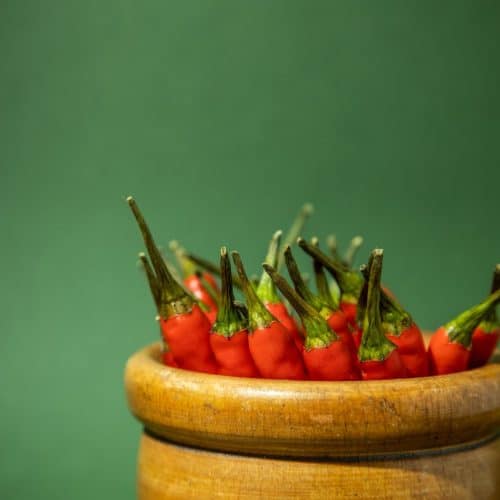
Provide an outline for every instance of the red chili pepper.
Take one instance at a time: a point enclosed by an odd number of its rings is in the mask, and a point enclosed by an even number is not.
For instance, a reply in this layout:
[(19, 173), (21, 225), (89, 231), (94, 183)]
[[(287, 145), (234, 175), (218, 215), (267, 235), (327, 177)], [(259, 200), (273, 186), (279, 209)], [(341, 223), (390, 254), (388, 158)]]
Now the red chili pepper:
[(249, 347), (254, 361), (261, 375), (266, 378), (281, 379), (294, 379), (301, 380), (306, 378), (305, 370), (301, 356), (290, 333), (265, 307), (258, 297), (245, 272), (240, 255), (233, 251), (232, 256), (238, 272), (247, 303), (249, 318)]
[(215, 278), (211, 273), (204, 271), (206, 272), (200, 272), (202, 283), (208, 290), (217, 296), (221, 294), (220, 289), (216, 279)]
[[(178, 366), (169, 347), (168, 342), (163, 338), (162, 343), (162, 352), (161, 352), (163, 363), (168, 366), (177, 368)], [(158, 314), (156, 317), (156, 321), (157, 321), (160, 327), (160, 332), (162, 336), (163, 337), (162, 331), (161, 328), (160, 320), (160, 316)]]
[(438, 375), (459, 372), (467, 369), (470, 361), (472, 339), (472, 335), (475, 329), (488, 313), (493, 306), (500, 300), (500, 290), (497, 290), (481, 303), (469, 309), (442, 327), (438, 328), (431, 338), (429, 346), (429, 353), (432, 373)]
[(215, 280), (209, 272), (201, 273), (193, 262), (185, 256), (185, 251), (176, 240), (172, 240), (169, 245), (170, 249), (176, 257), (182, 272), (184, 285), (197, 299), (205, 304), (208, 308), (207, 315), (213, 324), (217, 313), (218, 304), (217, 301), (217, 296), (219, 292), (218, 286)]
[[(281, 300), (271, 279), (267, 273), (263, 272), (259, 282), (256, 288), (256, 294), (265, 306), (268, 311), (290, 332), (299, 350), (304, 342), (298, 326), (295, 320)], [(273, 266), (277, 266), (279, 248), (282, 232), (277, 230), (272, 237), (265, 260), (266, 263)]]
[(429, 360), (422, 334), (419, 328), (409, 315), (405, 319), (404, 312), (398, 317), (398, 313), (394, 313), (390, 321), (387, 320), (388, 316), (382, 313), (384, 331), (386, 332), (386, 336), (398, 347), (398, 351), (410, 377), (421, 377), (429, 375)]
[[(355, 345), (358, 350), (361, 343), (363, 322), (366, 312), (368, 290), (369, 274), (369, 266), (365, 264), (362, 264), (359, 269), (364, 279), (364, 283), (359, 295), (358, 300), (356, 314), (356, 331), (353, 335)], [(370, 266), (371, 264), (371, 254), (370, 256)]]
[[(406, 328), (403, 320), (398, 323), (394, 319), (390, 322), (382, 322), (388, 339), (398, 346), (398, 351), (408, 371), (409, 377), (421, 377), (429, 375), (429, 360), (422, 334), (417, 324), (409, 318), (410, 324)], [(391, 326), (393, 329), (394, 334), (391, 334)]]
[[(337, 250), (337, 241), (335, 235), (332, 234), (327, 237), (327, 242), (332, 258), (339, 263), (347, 268), (352, 270), (354, 259), (356, 255), (363, 243), (363, 238), (360, 236), (353, 237), (347, 249), (344, 254), (344, 257), (340, 257)], [(362, 332), (359, 326), (359, 319), (360, 315), (357, 311), (357, 304), (350, 299), (342, 304), (342, 308), (349, 319), (351, 323), (353, 338), (358, 349)], [(340, 289), (334, 279), (329, 286), (330, 295), (337, 298), (340, 294)], [(381, 288), (390, 298), (395, 299), (395, 295), (385, 286), (382, 283)]]
[[(161, 290), (151, 265), (145, 254), (141, 252), (139, 256), (142, 267), (145, 272), (150, 290), (154, 301), (157, 312), (159, 311), (161, 304)], [(162, 346), (162, 360), (165, 365), (170, 366), (177, 367), (177, 363), (175, 361), (166, 341), (163, 338)], [(159, 325), (160, 316), (158, 315), (154, 318)], [(162, 332), (160, 327), (160, 335), (163, 337)]]
[(340, 307), (343, 312), (351, 325), (355, 325), (356, 320), (357, 306), (357, 302), (355, 302), (354, 294), (347, 296), (343, 294), (340, 303)]
[(160, 291), (159, 307), (160, 323), (164, 337), (167, 342), (175, 360), (179, 367), (209, 373), (216, 373), (217, 365), (210, 347), (209, 339), (210, 323), (205, 315), (195, 301), (173, 277), (169, 271), (153, 239), (149, 229), (134, 199), (130, 197), (126, 199), (132, 210), (140, 229), (155, 272)]
[(184, 283), (186, 287), (197, 299), (202, 301), (211, 310), (217, 311), (218, 305), (215, 297), (212, 290), (207, 289), (208, 281), (204, 281), (206, 280), (206, 275), (199, 272), (195, 272), (189, 275), (184, 278)]
[[(352, 352), (340, 336), (332, 329), (321, 315), (291, 288), (283, 277), (271, 266), (264, 264), (264, 268), (271, 277), (276, 285), (296, 310), (301, 318), (306, 336), (302, 354), (310, 380), (360, 380), (360, 375)], [(285, 260), (289, 252), (289, 246), (285, 253)]]
[(298, 238), (298, 245), (307, 253), (322, 264), (328, 272), (332, 274), (339, 287), (341, 292), (340, 307), (346, 316), (348, 321), (352, 326), (356, 326), (356, 305), (363, 283), (362, 277), (356, 272), (330, 257), (314, 246), (310, 244), (302, 238)]
[(362, 328), (360, 327), (352, 327), (352, 324), (350, 324), (351, 328), (351, 333), (356, 353), (359, 349), (359, 347), (361, 343), (362, 335)]
[[(429, 360), (425, 345), (421, 331), (407, 311), (395, 300), (385, 293), (384, 287), (381, 287), (380, 296), (380, 302), (382, 323), (383, 329), (388, 339), (395, 344), (403, 362), (407, 369), (410, 377), (420, 377), (429, 375)], [(361, 266), (360, 270), (365, 279), (365, 284), (361, 292), (358, 304), (358, 319), (360, 314), (366, 307), (366, 293), (369, 276), (369, 269), (372, 259), (370, 258), (369, 266)]]
[(483, 321), (475, 330), (473, 334), (471, 352), (471, 356), (469, 364), (469, 368), (476, 368), (485, 365), (493, 354), (497, 345), (500, 335), (500, 323), (498, 319), (491, 321)]
[(252, 358), (249, 347), (247, 326), (248, 321), (242, 313), (241, 309), (234, 304), (234, 297), (231, 276), (231, 268), (226, 247), (222, 247), (220, 261), (222, 279), (221, 283), (222, 291), (221, 302), (216, 321), (212, 327), (210, 338), (210, 344), (219, 366), (219, 374), (244, 377), (259, 377), (259, 373)]
[[(190, 290), (195, 289), (200, 290), (196, 293), (192, 292), (198, 303), (206, 307), (201, 309), (203, 310), (212, 325), (215, 321), (217, 316), (219, 296), (217, 294), (213, 289), (206, 279), (204, 274), (197, 270), (194, 277), (196, 278), (190, 277), (184, 281), (187, 289)], [(198, 297), (204, 296), (203, 300)]]
[(286, 306), (281, 302), (276, 302), (272, 303), (264, 303), (265, 306), (268, 310), (291, 334), (294, 341), (299, 348), (301, 347), (303, 340), (298, 326), (295, 320), (288, 310)]
[(385, 336), (380, 315), (380, 283), (382, 268), (383, 250), (375, 249), (371, 254), (372, 264), (369, 270), (369, 276), (366, 306), (363, 322), (363, 332), (360, 346), (358, 352), (358, 358), (363, 380), (401, 378), (408, 376), (396, 345)]
[(177, 368), (178, 366), (174, 358), (172, 353), (169, 348), (167, 343), (163, 341), (162, 359), (164, 364), (167, 366), (173, 367)]
[[(469, 368), (474, 368), (482, 366), (488, 362), (496, 347), (500, 334), (500, 321), (497, 315), (495, 308), (491, 308), (484, 319), (476, 328), (473, 333)], [(500, 264), (497, 264), (494, 271), (491, 289), (491, 294), (500, 289)]]
[(292, 254), (290, 247), (287, 247), (284, 254), (288, 272), (296, 290), (303, 300), (316, 310), (326, 321), (328, 325), (341, 339), (348, 348), (354, 353), (355, 349), (352, 336), (348, 327), (348, 323), (344, 314), (341, 310), (332, 308), (329, 304), (320, 297), (312, 293), (305, 283), (300, 273), (297, 263)]

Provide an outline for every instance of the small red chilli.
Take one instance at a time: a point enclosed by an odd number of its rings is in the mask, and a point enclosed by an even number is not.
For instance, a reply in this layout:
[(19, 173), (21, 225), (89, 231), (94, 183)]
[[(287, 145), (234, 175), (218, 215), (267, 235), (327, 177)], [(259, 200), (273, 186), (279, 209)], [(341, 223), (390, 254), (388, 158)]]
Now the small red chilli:
[(231, 275), (231, 268), (226, 247), (222, 247), (220, 254), (221, 280), (222, 295), (216, 320), (212, 328), (210, 336), (210, 343), (219, 367), (218, 374), (245, 377), (260, 377), (250, 352), (248, 338), (248, 320), (235, 304)]
[(276, 379), (302, 380), (306, 378), (306, 373), (302, 358), (290, 333), (265, 307), (257, 295), (247, 276), (239, 252), (232, 252), (233, 259), (241, 282), (243, 292), (247, 301), (249, 324), (249, 346), (252, 357), (262, 377)]
[(481, 303), (467, 310), (445, 325), (437, 329), (431, 338), (429, 345), (429, 352), (431, 367), (431, 373), (435, 375), (441, 375), (463, 371), (467, 369), (470, 361), (471, 353), (472, 336), (475, 329), (490, 311), (500, 300), (500, 290), (497, 290)]
[(330, 305), (319, 296), (315, 294), (308, 288), (301, 275), (297, 263), (294, 258), (290, 246), (285, 249), (285, 262), (291, 279), (294, 285), (296, 291), (303, 300), (317, 311), (326, 321), (329, 327), (339, 336), (346, 346), (351, 352), (355, 353), (355, 348), (352, 336), (347, 319), (341, 310)]
[[(491, 357), (495, 349), (500, 337), (500, 321), (494, 307), (493, 306), (473, 332), (469, 368), (476, 368), (485, 365)], [(491, 288), (491, 293), (495, 293), (500, 287), (500, 264), (497, 264), (494, 271)]]
[[(256, 289), (256, 294), (268, 310), (291, 334), (298, 349), (302, 348), (303, 339), (298, 326), (295, 320), (277, 293), (275, 286), (269, 275), (264, 270)], [(280, 230), (275, 232), (270, 242), (267, 254), (264, 261), (271, 266), (276, 266), (278, 261), (279, 251), (282, 232)]]
[(360, 374), (355, 362), (353, 353), (342, 339), (328, 324), (323, 317), (298, 294), (273, 267), (263, 264), (264, 268), (269, 274), (277, 286), (289, 301), (300, 316), (305, 332), (305, 339), (302, 351), (302, 355), (310, 380), (360, 380)]
[(371, 254), (371, 265), (369, 269), (369, 275), (366, 299), (366, 306), (363, 319), (363, 330), (361, 342), (358, 352), (358, 360), (363, 380), (403, 378), (408, 376), (407, 370), (398, 351), (397, 346), (385, 336), (380, 313), (380, 288), (383, 254), (383, 249), (374, 249)]
[(160, 323), (164, 339), (167, 343), (175, 361), (179, 368), (194, 370), (202, 372), (217, 373), (217, 365), (210, 347), (209, 336), (211, 324), (196, 302), (173, 277), (168, 269), (137, 204), (133, 198), (129, 197), (127, 201), (135, 217), (144, 240), (146, 248), (149, 254), (159, 288), (158, 311), (160, 318)]

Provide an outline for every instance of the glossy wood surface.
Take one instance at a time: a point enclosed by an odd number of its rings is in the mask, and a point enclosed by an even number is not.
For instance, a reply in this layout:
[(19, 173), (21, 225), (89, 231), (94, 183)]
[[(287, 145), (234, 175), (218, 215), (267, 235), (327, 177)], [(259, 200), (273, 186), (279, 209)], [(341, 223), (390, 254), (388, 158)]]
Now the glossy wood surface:
[(482, 368), (450, 375), (401, 380), (340, 382), (279, 381), (216, 376), (165, 367), (160, 362), (160, 344), (156, 343), (143, 349), (131, 357), (127, 364), (125, 380), (128, 402), (131, 411), (151, 433), (176, 443), (214, 450), (243, 454), (308, 457), (385, 456), (389, 454), (430, 450), (482, 440), (495, 434), (500, 426), (500, 363), (491, 363)]
[(360, 499), (485, 500), (498, 500), (500, 496), (500, 439), (482, 446), (457, 453), (385, 460), (344, 462), (308, 460), (286, 460), (275, 458), (263, 458), (203, 451), (164, 442), (144, 434), (141, 439), (138, 472), (138, 496), (140, 500), (193, 499), (211, 499), (215, 498), (236, 499)]

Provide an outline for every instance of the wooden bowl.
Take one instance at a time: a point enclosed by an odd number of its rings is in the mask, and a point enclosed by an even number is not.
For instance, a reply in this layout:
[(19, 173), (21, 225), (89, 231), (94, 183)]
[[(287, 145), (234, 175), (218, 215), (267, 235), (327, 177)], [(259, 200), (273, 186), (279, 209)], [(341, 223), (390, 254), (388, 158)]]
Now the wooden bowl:
[(139, 499), (235, 497), (258, 498), (446, 498), (500, 498), (500, 440), (496, 440), (500, 426), (500, 364), (495, 362), (478, 369), (445, 376), (379, 381), (333, 382), (283, 381), (216, 376), (166, 367), (161, 364), (159, 343), (147, 347), (132, 356), (127, 363), (125, 382), (130, 411), (145, 425), (139, 456)]

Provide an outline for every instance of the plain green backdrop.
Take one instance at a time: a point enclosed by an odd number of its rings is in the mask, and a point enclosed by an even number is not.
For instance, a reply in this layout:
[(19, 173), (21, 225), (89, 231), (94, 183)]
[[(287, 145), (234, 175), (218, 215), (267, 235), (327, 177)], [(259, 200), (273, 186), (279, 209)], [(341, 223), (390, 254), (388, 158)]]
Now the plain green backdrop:
[(123, 367), (129, 354), (158, 337), (148, 290), (134, 262), (143, 245), (124, 198), (135, 195), (161, 245), (176, 237), (187, 247), (215, 260), (221, 244), (239, 249), (251, 271), (258, 271), (271, 232), (287, 225), (304, 200), (317, 208), (305, 235), (336, 233), (344, 245), (356, 232), (366, 236), (360, 262), (374, 245), (386, 248), (384, 278), (423, 327), (433, 328), (486, 295), (493, 265), (500, 260), (499, 206), (500, 164), (500, 3), (492, 1), (339, 2), (329, 1), (5, 1), (0, 3), (0, 166), (1, 170), (0, 351), (1, 403), (0, 491), (1, 499), (134, 499), (135, 463), (140, 426), (127, 412), (122, 382)]

